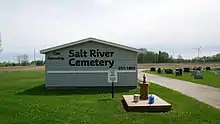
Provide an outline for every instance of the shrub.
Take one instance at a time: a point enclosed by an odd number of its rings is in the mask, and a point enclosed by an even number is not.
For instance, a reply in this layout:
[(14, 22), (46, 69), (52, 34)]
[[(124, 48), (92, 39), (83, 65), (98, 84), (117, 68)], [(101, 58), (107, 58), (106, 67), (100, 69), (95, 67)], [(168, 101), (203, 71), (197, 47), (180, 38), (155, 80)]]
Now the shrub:
[(173, 70), (171, 69), (166, 69), (164, 70), (166, 74), (173, 74)]
[(190, 68), (184, 68), (184, 72), (190, 72)]
[(206, 70), (211, 70), (211, 68), (210, 67), (206, 67)]
[(195, 70), (201, 71), (202, 69), (202, 67), (199, 67)]
[(16, 66), (16, 63), (12, 63), (12, 66)]
[(152, 67), (151, 66), (150, 71), (154, 71), (155, 73), (156, 69), (157, 68)]
[(161, 74), (161, 68), (158, 68), (157, 72), (160, 74)]
[(179, 69), (181, 77), (183, 74), (183, 72), (182, 74), (183, 70), (184, 69)]
[(201, 71), (202, 67), (194, 67), (193, 70), (196, 70)]

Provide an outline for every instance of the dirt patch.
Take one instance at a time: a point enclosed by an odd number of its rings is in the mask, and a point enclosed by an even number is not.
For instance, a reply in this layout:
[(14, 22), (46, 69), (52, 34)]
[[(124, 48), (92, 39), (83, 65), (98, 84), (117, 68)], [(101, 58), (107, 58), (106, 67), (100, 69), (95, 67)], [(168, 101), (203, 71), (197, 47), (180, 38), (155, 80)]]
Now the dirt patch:
[(148, 69), (152, 67), (161, 68), (180, 68), (189, 67), (187, 68), (199, 67), (206, 68), (204, 67), (218, 68), (220, 67), (220, 63), (149, 63), (145, 64), (138, 64), (138, 68), (141, 69)]
[[(202, 68), (207, 67), (216, 68), (220, 68), (220, 63), (203, 63), (205, 64), (201, 63), (148, 63), (146, 64), (138, 64), (138, 68), (141, 69), (148, 69), (152, 67), (154, 67), (159, 68), (157, 67), (164, 68), (182, 68), (187, 67), (191, 68), (196, 67), (204, 67)], [(45, 70), (45, 66), (15, 66), (13, 67), (0, 67), (0, 71), (17, 71), (34, 70)]]
[(33, 70), (45, 70), (45, 67), (43, 66), (16, 66), (12, 67), (0, 67), (0, 71), (20, 71)]

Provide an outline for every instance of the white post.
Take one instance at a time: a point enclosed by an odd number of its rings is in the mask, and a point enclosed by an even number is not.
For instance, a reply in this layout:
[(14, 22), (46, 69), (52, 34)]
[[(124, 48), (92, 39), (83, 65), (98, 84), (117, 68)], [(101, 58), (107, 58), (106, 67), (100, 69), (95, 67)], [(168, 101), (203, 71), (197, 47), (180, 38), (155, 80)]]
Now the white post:
[(3, 49), (2, 44), (1, 35), (1, 31), (0, 34), (0, 51), (1, 53)]
[(35, 57), (35, 47), (34, 50), (34, 66), (36, 66)]

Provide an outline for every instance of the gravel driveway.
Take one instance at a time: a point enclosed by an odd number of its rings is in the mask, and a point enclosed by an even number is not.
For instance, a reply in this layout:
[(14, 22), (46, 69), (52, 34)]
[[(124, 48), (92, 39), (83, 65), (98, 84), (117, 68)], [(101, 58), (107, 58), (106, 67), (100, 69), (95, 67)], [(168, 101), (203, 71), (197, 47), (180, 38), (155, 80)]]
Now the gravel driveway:
[[(193, 83), (187, 81), (183, 81), (181, 80), (164, 77), (156, 75), (145, 73), (147, 77), (148, 80), (156, 84), (166, 87), (170, 89), (175, 90), (181, 93), (194, 98), (200, 101), (210, 105), (216, 108), (220, 109), (220, 89), (212, 87), (199, 84)], [(144, 73), (143, 72), (142, 73), (143, 69), (139, 69), (138, 72), (138, 78), (142, 80), (142, 77)]]

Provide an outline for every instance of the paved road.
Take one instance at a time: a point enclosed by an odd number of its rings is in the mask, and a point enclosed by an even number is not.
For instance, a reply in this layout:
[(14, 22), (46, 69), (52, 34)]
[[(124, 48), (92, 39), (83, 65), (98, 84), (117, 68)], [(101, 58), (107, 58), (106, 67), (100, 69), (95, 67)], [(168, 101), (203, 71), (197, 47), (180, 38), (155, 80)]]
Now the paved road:
[[(152, 81), (152, 82), (165, 87), (175, 90), (181, 93), (194, 98), (200, 101), (210, 105), (216, 108), (220, 109), (220, 89), (212, 87), (199, 84), (189, 82), (176, 79), (169, 78), (156, 75), (150, 74), (146, 74), (148, 80)], [(139, 69), (141, 70), (138, 70), (138, 78), (141, 80), (144, 73), (143, 72), (142, 73), (143, 69)]]

